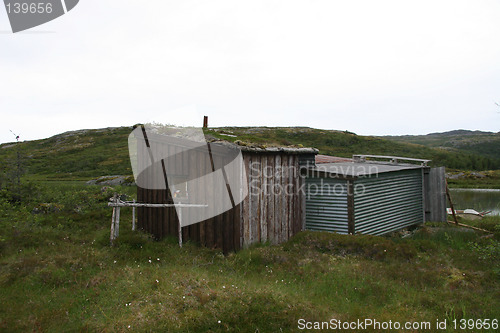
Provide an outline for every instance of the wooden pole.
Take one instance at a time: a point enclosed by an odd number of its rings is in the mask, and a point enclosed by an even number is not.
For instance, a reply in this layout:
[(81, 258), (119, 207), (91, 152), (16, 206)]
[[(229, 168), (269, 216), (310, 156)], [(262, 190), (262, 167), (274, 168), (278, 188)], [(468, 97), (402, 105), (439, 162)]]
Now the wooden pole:
[[(112, 217), (110, 235), (110, 244), (112, 247), (115, 237), (115, 223), (116, 211), (116, 207), (113, 207)], [(114, 195), (113, 199), (113, 203), (116, 203), (116, 195)]]
[(459, 224), (458, 221), (457, 216), (456, 216), (453, 204), (449, 190), (447, 180), (446, 183), (446, 193), (450, 206), (455, 223), (456, 224), (458, 225)]
[(119, 232), (120, 212), (121, 207), (133, 207), (132, 218), (132, 230), (135, 230), (136, 226), (135, 219), (135, 207), (152, 207), (156, 208), (173, 207), (178, 207), (179, 209), (178, 213), (179, 223), (179, 246), (182, 247), (183, 240), (182, 239), (182, 227), (181, 223), (182, 217), (181, 213), (181, 208), (185, 207), (192, 208), (198, 208), (207, 207), (207, 205), (197, 204), (156, 204), (138, 203), (134, 200), (131, 202), (124, 202), (120, 201), (116, 194), (108, 205), (108, 206), (113, 207), (110, 241), (111, 245), (113, 245), (113, 241), (119, 236)]
[(207, 205), (197, 204), (158, 204), (136, 203), (122, 202), (119, 202), (115, 203), (108, 203), (108, 206), (113, 207), (150, 207), (155, 208), (176, 207), (180, 207), (199, 208), (203, 208), (207, 207)]
[(182, 208), (179, 208), (178, 213), (178, 217), (179, 221), (178, 230), (179, 243), (179, 247), (182, 248), (182, 227), (181, 223), (182, 217), (182, 213), (181, 215)]
[(115, 212), (116, 208), (115, 207), (113, 208), (111, 224), (110, 235), (110, 245), (113, 245), (114, 237), (114, 226), (115, 216)]
[[(136, 207), (134, 206), (132, 208), (132, 229), (134, 232), (136, 228), (135, 221), (135, 217)], [(134, 205), (135, 203), (135, 198), (133, 201)]]
[(116, 239), (119, 235), (119, 231), (120, 215), (120, 207), (116, 207), (117, 210), (116, 211), (115, 229), (115, 237)]
[(448, 221), (448, 223), (457, 225), (463, 227), (469, 228), (471, 229), (480, 231), (492, 234), (492, 232), (491, 231), (476, 227), (460, 223), (458, 223), (458, 224), (451, 221)]

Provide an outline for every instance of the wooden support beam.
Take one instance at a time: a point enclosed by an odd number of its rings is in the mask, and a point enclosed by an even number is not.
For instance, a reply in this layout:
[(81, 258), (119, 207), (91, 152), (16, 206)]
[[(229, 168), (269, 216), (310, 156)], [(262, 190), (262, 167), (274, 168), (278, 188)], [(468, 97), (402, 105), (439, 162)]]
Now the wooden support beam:
[[(136, 229), (136, 217), (135, 219), (136, 208), (134, 205), (132, 208), (132, 230), (135, 231)], [(135, 204), (135, 198), (133, 201), (133, 204)]]
[(178, 231), (179, 247), (183, 248), (182, 247), (183, 240), (182, 237), (182, 223), (181, 225), (182, 217), (182, 209), (179, 209), (178, 212), (178, 221), (179, 219)]
[(457, 216), (456, 216), (453, 204), (449, 190), (447, 180), (446, 183), (446, 193), (450, 206), (455, 223), (456, 224), (458, 225), (459, 224), (458, 221)]
[[(112, 218), (110, 232), (110, 244), (112, 247), (115, 237), (115, 229), (116, 211), (116, 207), (114, 207), (113, 210), (112, 214)], [(117, 199), (116, 193), (112, 199), (113, 203), (116, 203)]]
[(491, 231), (476, 227), (460, 223), (458, 223), (451, 221), (447, 221), (448, 223), (456, 225), (463, 227), (469, 228), (475, 230), (484, 232), (493, 234), (492, 233)]
[(135, 230), (135, 207), (148, 207), (155, 208), (174, 207), (179, 208), (178, 214), (179, 222), (179, 247), (182, 247), (182, 227), (181, 223), (182, 219), (182, 208), (201, 208), (208, 207), (208, 205), (190, 204), (158, 204), (138, 203), (134, 200), (131, 202), (120, 201), (115, 193), (111, 201), (112, 202), (108, 202), (108, 206), (113, 207), (113, 214), (111, 218), (111, 229), (110, 242), (113, 246), (113, 241), (119, 236), (120, 228), (120, 207), (132, 207), (132, 230)]
[(114, 232), (115, 230), (115, 239), (119, 236), (119, 232), (120, 214), (120, 207), (116, 207), (115, 225)]
[(112, 217), (110, 232), (110, 244), (111, 246), (113, 245), (115, 230), (114, 232), (115, 224), (115, 214), (116, 208), (113, 208)]
[(136, 230), (135, 217), (135, 207), (145, 207), (158, 208), (173, 207), (180, 208), (178, 212), (179, 226), (179, 246), (182, 247), (183, 240), (182, 239), (182, 227), (181, 223), (182, 219), (182, 208), (201, 208), (208, 207), (208, 205), (198, 204), (158, 204), (138, 203), (134, 200), (131, 202), (125, 202), (119, 200), (116, 194), (114, 196), (108, 204), (108, 206), (113, 207), (112, 220), (111, 224), (110, 237), (110, 244), (113, 245), (114, 240), (119, 236), (119, 232), (120, 212), (121, 207), (133, 207), (132, 216), (132, 230)]
[(155, 208), (176, 207), (182, 207), (197, 208), (208, 207), (208, 205), (198, 204), (157, 204), (141, 203), (125, 202), (121, 201), (119, 202), (110, 202), (109, 201), (108, 206), (113, 207), (146, 207)]

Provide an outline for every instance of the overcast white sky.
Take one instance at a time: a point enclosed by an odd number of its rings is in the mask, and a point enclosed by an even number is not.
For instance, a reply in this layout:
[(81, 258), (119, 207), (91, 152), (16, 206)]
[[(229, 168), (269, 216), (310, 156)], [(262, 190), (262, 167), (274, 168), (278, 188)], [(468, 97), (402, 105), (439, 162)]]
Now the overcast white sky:
[(318, 128), (346, 130), (365, 135), (419, 134), (463, 128), (500, 131), (500, 108), (493, 103), (500, 102), (500, 0), (456, 1), (355, 0), (251, 1), (82, 0), (73, 10), (58, 19), (23, 33), (12, 34), (4, 6), (0, 9), (0, 142), (13, 141), (12, 130), (26, 140), (48, 137), (68, 130), (127, 125), (152, 121), (181, 125), (201, 125), (203, 115), (208, 115), (210, 126), (309, 126)]

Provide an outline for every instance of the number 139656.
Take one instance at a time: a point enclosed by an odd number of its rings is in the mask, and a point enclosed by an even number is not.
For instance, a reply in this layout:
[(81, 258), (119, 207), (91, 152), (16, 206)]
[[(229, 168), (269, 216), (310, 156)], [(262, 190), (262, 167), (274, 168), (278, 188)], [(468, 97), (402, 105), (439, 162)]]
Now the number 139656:
[(35, 14), (52, 13), (53, 8), (51, 3), (45, 3), (42, 2), (38, 3), (10, 3), (6, 4), (6, 6), (8, 13), (21, 14), (19, 13), (28, 14), (28, 13)]
[(460, 320), (455, 319), (451, 321), (454, 329), (459, 329), (463, 330), (468, 329), (485, 329), (487, 330), (492, 329), (497, 330), (499, 326), (498, 321), (498, 319), (458, 319)]

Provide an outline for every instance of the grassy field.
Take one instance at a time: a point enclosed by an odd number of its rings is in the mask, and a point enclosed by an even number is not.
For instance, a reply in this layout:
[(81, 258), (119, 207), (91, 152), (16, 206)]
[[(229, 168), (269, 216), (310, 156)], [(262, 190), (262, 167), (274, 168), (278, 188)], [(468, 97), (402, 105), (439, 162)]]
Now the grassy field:
[[(3, 174), (8, 174), (15, 166), (18, 161), (17, 154), (28, 179), (39, 181), (50, 180), (88, 180), (95, 177), (111, 175), (132, 175), (128, 150), (128, 137), (133, 127), (112, 128), (74, 131), (61, 134), (46, 139), (22, 142), (18, 144), (0, 144), (0, 188)], [(300, 146), (317, 148), (321, 154), (350, 157), (354, 154), (377, 154), (430, 159), (433, 166), (445, 166), (449, 168), (463, 170), (492, 170), (500, 168), (500, 159), (491, 156), (475, 154), (468, 150), (455, 149), (451, 150), (425, 146), (418, 144), (392, 141), (387, 139), (358, 135), (345, 131), (325, 130), (302, 127), (224, 127), (205, 130), (206, 135), (213, 138), (239, 142), (244, 145), (273, 146)]]
[(484, 233), (442, 224), (427, 224), (408, 233), (381, 237), (357, 235), (352, 236), (312, 232), (302, 232), (286, 243), (276, 246), (260, 245), (225, 256), (218, 250), (203, 248), (189, 242), (180, 250), (175, 238), (155, 241), (143, 233), (130, 231), (130, 210), (124, 208), (119, 238), (114, 247), (109, 246), (109, 230), (111, 211), (105, 204), (114, 191), (134, 196), (135, 187), (119, 187), (103, 190), (97, 186), (85, 186), (80, 182), (44, 182), (34, 186), (29, 200), (18, 206), (11, 204), (0, 194), (0, 332), (63, 332), (88, 331), (117, 332), (140, 331), (197, 332), (298, 332), (298, 320), (327, 321), (334, 319), (345, 321), (373, 318), (379, 321), (430, 322), (434, 327), (436, 320), (500, 318), (500, 218), (483, 219), (475, 225), (495, 232), (487, 239)]
[[(112, 248), (109, 244), (110, 210), (106, 202), (115, 192), (135, 197), (136, 187), (117, 187), (85, 186), (85, 181), (100, 175), (131, 174), (126, 140), (131, 128), (124, 127), (66, 133), (47, 139), (0, 146), (0, 332), (116, 332), (139, 331), (192, 332), (298, 332), (299, 319), (310, 321), (353, 321), (366, 318), (397, 322), (430, 322), (434, 329), (436, 320), (473, 319), (500, 319), (500, 217), (487, 217), (473, 225), (492, 231), (492, 235), (446, 224), (427, 224), (409, 232), (382, 237), (358, 235), (352, 236), (312, 232), (302, 232), (286, 243), (276, 246), (262, 244), (225, 256), (219, 250), (203, 248), (189, 242), (180, 250), (175, 238), (156, 241), (143, 232), (131, 232), (131, 210), (123, 209), (120, 236)], [(480, 169), (496, 161), (485, 157), (475, 166), (476, 157), (468, 153), (454, 152), (376, 138), (357, 136), (352, 133), (301, 128), (225, 128), (206, 130), (209, 136), (237, 141), (241, 144), (306, 146), (320, 148), (320, 153), (345, 156), (355, 153), (386, 154), (427, 158), (458, 168), (462, 165)], [(487, 178), (466, 177), (449, 183), (454, 187), (498, 187), (500, 176), (497, 171), (488, 172)], [(11, 171), (16, 171), (17, 155), (25, 172), (19, 189)]]
[(441, 133), (433, 133), (425, 135), (383, 136), (382, 138), (405, 143), (412, 143), (434, 148), (443, 148), (451, 151), (456, 150), (468, 151), (472, 153), (488, 156), (493, 158), (500, 159), (500, 132), (495, 133), (489, 132), (462, 130), (457, 130)]
[[(361, 154), (384, 155), (419, 158), (432, 160), (431, 166), (444, 166), (448, 168), (466, 170), (492, 170), (500, 168), (500, 157), (477, 153), (468, 149), (440, 147), (430, 147), (417, 143), (391, 140), (387, 138), (357, 135), (347, 131), (325, 130), (302, 127), (225, 127), (206, 130), (206, 134), (225, 140), (238, 141), (244, 144), (255, 144), (264, 146), (273, 145), (291, 145), (317, 148), (321, 154), (345, 157), (350, 157), (354, 154)], [(227, 133), (234, 136), (227, 136)]]
[(485, 176), (483, 177), (478, 177), (473, 174), (475, 173), (468, 172), (464, 172), (456, 171), (453, 173), (461, 173), (465, 175), (459, 179), (449, 179), (447, 180), (449, 187), (458, 188), (470, 188), (493, 189), (500, 189), (500, 170), (492, 170), (481, 173)]

